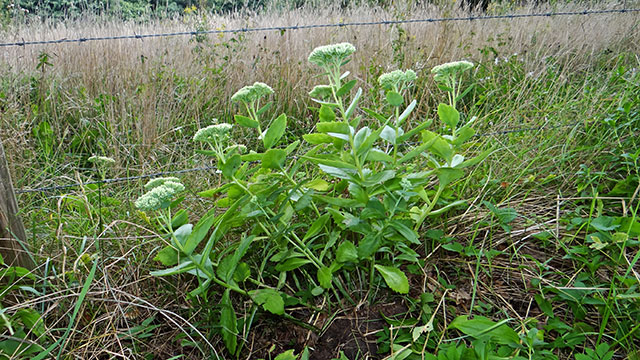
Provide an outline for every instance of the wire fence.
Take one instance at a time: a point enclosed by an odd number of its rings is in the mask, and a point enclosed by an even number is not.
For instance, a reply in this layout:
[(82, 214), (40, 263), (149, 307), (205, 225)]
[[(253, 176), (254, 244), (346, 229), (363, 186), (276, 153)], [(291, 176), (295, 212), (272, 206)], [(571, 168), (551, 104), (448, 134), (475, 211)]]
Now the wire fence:
[(543, 17), (574, 16), (587, 16), (607, 14), (619, 14), (640, 12), (640, 8), (624, 8), (620, 9), (611, 9), (553, 12), (533, 13), (494, 15), (467, 16), (459, 17), (426, 18), (398, 20), (387, 20), (364, 22), (348, 22), (315, 24), (262, 27), (227, 29), (188, 31), (142, 34), (89, 37), (84, 37), (69, 39), (66, 38), (53, 40), (8, 42), (0, 43), (0, 47), (7, 47), (41, 45), (52, 44), (75, 43), (84, 43), (94, 41), (100, 41), (134, 39), (140, 39), (185, 36), (195, 36), (209, 34), (229, 34), (255, 32), (280, 31), (328, 28), (337, 28), (382, 25), (451, 22), (508, 19)]
[[(217, 166), (205, 166), (171, 171), (164, 171), (141, 175), (115, 178), (85, 182), (80, 182), (69, 184), (27, 189), (20, 189), (15, 191), (16, 194), (33, 193), (44, 193), (70, 189), (82, 186), (100, 184), (113, 184), (153, 178), (161, 176), (176, 175), (195, 172), (217, 170)], [(577, 122), (551, 126), (544, 125), (533, 127), (524, 127), (512, 128), (494, 132), (475, 134), (474, 137), (484, 137), (538, 131), (545, 131), (554, 129), (574, 127), (582, 122)]]

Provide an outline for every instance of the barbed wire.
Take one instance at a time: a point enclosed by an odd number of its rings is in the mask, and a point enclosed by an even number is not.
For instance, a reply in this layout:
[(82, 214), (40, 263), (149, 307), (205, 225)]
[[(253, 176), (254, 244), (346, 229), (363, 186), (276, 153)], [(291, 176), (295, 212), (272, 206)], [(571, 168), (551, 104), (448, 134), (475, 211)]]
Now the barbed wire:
[[(86, 182), (52, 186), (26, 189), (20, 189), (15, 191), (16, 194), (53, 192), (53, 191), (64, 190), (87, 185), (102, 184), (111, 184), (151, 178), (161, 176), (174, 175), (186, 173), (213, 170), (218, 170), (217, 166), (205, 166), (186, 169), (170, 171), (164, 171), (142, 175), (107, 179)], [(525, 127), (513, 128), (500, 131), (476, 134), (475, 137), (484, 137), (517, 133), (547, 130), (570, 127), (580, 124), (579, 120), (578, 122), (551, 126), (547, 126), (546, 124), (534, 127)], [(417, 143), (410, 143), (407, 145), (414, 145)]]
[(187, 31), (159, 33), (125, 35), (90, 37), (84, 37), (69, 39), (64, 38), (55, 40), (29, 41), (12, 42), (0, 43), (0, 47), (26, 46), (37, 45), (72, 43), (83, 43), (95, 41), (138, 39), (185, 36), (195, 36), (209, 34), (219, 34), (276, 31), (282, 31), (323, 28), (368, 26), (379, 25), (388, 25), (422, 23), (432, 23), (456, 21), (464, 21), (487, 20), (544, 17), (569, 16), (582, 16), (606, 14), (639, 12), (640, 8), (623, 8), (619, 9), (585, 10), (579, 11), (552, 12), (521, 14), (491, 15), (433, 18), (410, 19), (402, 20), (387, 20), (364, 22), (350, 22), (298, 25), (245, 28)]

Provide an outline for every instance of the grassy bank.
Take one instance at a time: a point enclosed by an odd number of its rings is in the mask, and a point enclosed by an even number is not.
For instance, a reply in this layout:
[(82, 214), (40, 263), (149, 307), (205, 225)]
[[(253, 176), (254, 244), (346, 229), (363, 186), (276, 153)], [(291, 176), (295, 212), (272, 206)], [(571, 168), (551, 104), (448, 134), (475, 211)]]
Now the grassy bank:
[[(21, 282), (33, 288), (5, 292), (1, 301), (14, 328), (24, 330), (23, 338), (46, 347), (57, 342), (54, 352), (82, 358), (122, 357), (133, 358), (229, 358), (232, 348), (239, 358), (274, 358), (285, 350), (310, 351), (311, 358), (330, 359), (344, 352), (347, 359), (380, 358), (451, 359), (483, 358), (480, 350), (507, 359), (586, 359), (637, 358), (640, 345), (638, 293), (638, 208), (639, 42), (637, 14), (600, 15), (371, 26), (84, 43), (10, 48), (0, 54), (0, 103), (3, 140), (18, 188), (27, 189), (217, 164), (202, 153), (192, 139), (197, 130), (218, 121), (234, 123), (233, 114), (244, 114), (244, 108), (229, 99), (241, 87), (261, 80), (274, 88), (273, 105), (260, 116), (269, 119), (286, 112), (287, 130), (279, 141), (285, 146), (316, 130), (319, 106), (306, 95), (323, 77), (306, 59), (315, 46), (348, 41), (358, 49), (345, 68), (357, 82), (363, 94), (358, 113), (372, 129), (382, 122), (363, 109), (385, 113), (390, 107), (377, 77), (393, 69), (414, 69), (419, 77), (403, 97), (418, 100), (407, 128), (438, 118), (437, 109), (447, 98), (429, 73), (434, 65), (463, 58), (477, 64), (463, 82), (472, 88), (456, 105), (465, 123), (472, 119), (476, 135), (461, 152), (466, 159), (492, 148), (491, 154), (442, 193), (438, 207), (465, 200), (467, 204), (431, 217), (416, 231), (420, 244), (411, 246), (420, 260), (407, 265), (386, 254), (377, 256), (378, 264), (397, 266), (407, 273), (410, 291), (396, 295), (374, 271), (353, 264), (335, 275), (345, 288), (318, 292), (310, 262), (289, 270), (264, 260), (270, 242), (255, 243), (244, 260), (260, 289), (279, 289), (290, 303), (283, 318), (254, 303), (232, 286), (212, 285), (204, 295), (188, 295), (201, 285), (191, 273), (159, 278), (148, 273), (165, 267), (153, 258), (167, 243), (167, 225), (158, 225), (153, 212), (140, 212), (133, 204), (146, 180), (19, 194), (23, 218), (42, 273)], [(107, 22), (96, 19), (66, 23), (16, 25), (5, 30), (5, 40), (72, 38), (211, 29), (466, 16), (457, 8), (426, 7), (300, 10), (283, 13), (219, 17), (195, 13), (180, 20), (143, 24)], [(229, 201), (199, 196), (198, 192), (225, 184), (230, 179), (211, 170), (178, 174), (187, 189), (182, 204), (194, 224), (213, 208), (220, 214), (229, 206)], [(269, 222), (263, 222), (268, 230), (233, 229), (217, 240), (212, 260), (217, 264), (250, 235), (269, 233)], [(252, 129), (235, 125), (231, 138), (253, 150), (268, 148)], [(300, 227), (289, 231), (302, 237), (314, 219), (333, 203), (290, 218)], [(492, 8), (492, 14), (583, 10), (571, 4), (556, 8)], [(101, 174), (87, 159), (95, 154), (113, 157), (115, 164)], [(310, 146), (305, 141), (296, 154), (305, 175), (327, 178), (326, 174), (299, 159)], [(341, 228), (333, 213), (333, 230), (358, 244), (356, 233)], [(229, 305), (234, 313), (236, 346), (225, 328), (230, 318)], [(426, 129), (439, 133), (449, 129), (437, 120)], [(42, 325), (29, 320), (30, 310), (42, 314)], [(84, 283), (89, 284), (82, 302), (77, 297)], [(100, 260), (95, 275), (90, 271), (95, 258)], [(415, 167), (431, 166), (415, 159)], [(256, 175), (248, 183), (263, 181)]]

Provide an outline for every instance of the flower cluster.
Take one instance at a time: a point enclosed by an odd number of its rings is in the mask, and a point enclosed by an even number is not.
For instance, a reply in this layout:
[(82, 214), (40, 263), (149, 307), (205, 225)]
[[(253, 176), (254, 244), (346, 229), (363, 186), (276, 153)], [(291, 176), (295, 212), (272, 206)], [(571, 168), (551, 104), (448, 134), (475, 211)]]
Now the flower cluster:
[(144, 186), (145, 190), (150, 190), (154, 188), (164, 184), (168, 182), (180, 183), (180, 179), (176, 177), (158, 177), (147, 182)]
[(101, 156), (94, 155), (90, 157), (89, 156), (88, 161), (97, 165), (111, 165), (115, 163), (115, 161), (113, 158), (102, 156)]
[(222, 140), (226, 140), (228, 137), (233, 125), (226, 123), (221, 123), (208, 126), (197, 131), (194, 137), (194, 141), (213, 143), (215, 143)]
[(136, 208), (143, 211), (149, 211), (158, 210), (169, 206), (173, 197), (179, 192), (184, 191), (185, 187), (181, 183), (172, 181), (166, 181), (161, 184), (154, 187), (135, 201)]
[(437, 81), (447, 81), (451, 78), (456, 76), (457, 74), (473, 68), (474, 64), (468, 61), (456, 61), (439, 65), (434, 67), (431, 71), (435, 75), (434, 79)]
[(315, 48), (309, 56), (308, 59), (309, 62), (323, 68), (330, 66), (330, 67), (339, 66), (346, 60), (348, 56), (354, 53), (357, 49), (351, 44), (346, 42), (337, 44), (322, 46)]
[(417, 76), (413, 70), (409, 69), (404, 72), (401, 70), (396, 70), (389, 73), (382, 74), (378, 79), (379, 84), (386, 90), (393, 90), (398, 91), (404, 87), (408, 87), (412, 82), (416, 80)]
[(260, 82), (256, 82), (252, 85), (243, 87), (234, 94), (231, 98), (232, 101), (237, 102), (251, 103), (259, 99), (264, 96), (269, 95), (274, 93), (273, 89), (269, 86)]

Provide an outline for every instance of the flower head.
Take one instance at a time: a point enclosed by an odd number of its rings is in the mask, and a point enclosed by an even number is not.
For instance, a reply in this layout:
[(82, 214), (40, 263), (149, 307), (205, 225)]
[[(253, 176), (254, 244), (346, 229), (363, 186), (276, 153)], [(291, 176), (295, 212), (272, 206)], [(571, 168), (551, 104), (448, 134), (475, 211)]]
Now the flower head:
[(357, 49), (351, 44), (346, 42), (337, 44), (321, 46), (314, 49), (308, 58), (309, 62), (320, 67), (333, 66), (339, 66), (346, 60), (348, 56), (354, 53)]
[(136, 200), (135, 203), (136, 208), (143, 211), (151, 211), (165, 208), (169, 206), (173, 197), (178, 193), (185, 189), (181, 183), (171, 181), (167, 181), (161, 185), (153, 188)]
[(208, 126), (197, 131), (193, 138), (195, 142), (196, 141), (213, 143), (222, 140), (224, 140), (228, 137), (233, 125), (226, 123), (221, 123)]
[(88, 161), (97, 165), (101, 165), (105, 166), (107, 165), (111, 165), (115, 163), (115, 161), (113, 158), (109, 157), (94, 155), (90, 157), (89, 156)]
[(474, 64), (468, 61), (454, 61), (456, 62), (451, 62), (439, 65), (434, 67), (431, 71), (434, 74), (436, 74), (436, 81), (439, 77), (441, 79), (448, 76), (454, 75), (460, 72), (463, 72), (469, 69), (473, 68)]
[(409, 69), (404, 72), (400, 70), (396, 70), (389, 73), (382, 74), (378, 79), (379, 84), (385, 89), (389, 90), (394, 89), (399, 89), (407, 85), (416, 80), (417, 76), (413, 70)]
[(325, 101), (333, 96), (332, 87), (328, 85), (316, 85), (309, 93), (309, 95), (314, 98)]
[(231, 98), (232, 101), (237, 102), (241, 102), (250, 103), (257, 100), (266, 95), (269, 95), (274, 93), (273, 89), (269, 86), (260, 82), (256, 82), (252, 85), (243, 87), (234, 94)]
[(159, 177), (148, 181), (144, 186), (145, 190), (150, 190), (154, 188), (164, 184), (168, 182), (180, 183), (180, 179), (176, 177)]

